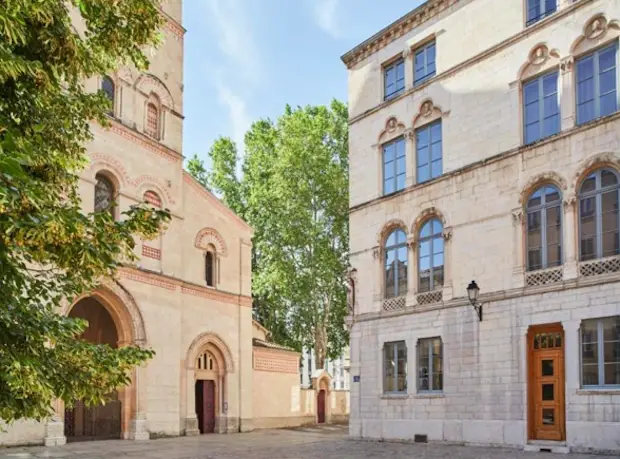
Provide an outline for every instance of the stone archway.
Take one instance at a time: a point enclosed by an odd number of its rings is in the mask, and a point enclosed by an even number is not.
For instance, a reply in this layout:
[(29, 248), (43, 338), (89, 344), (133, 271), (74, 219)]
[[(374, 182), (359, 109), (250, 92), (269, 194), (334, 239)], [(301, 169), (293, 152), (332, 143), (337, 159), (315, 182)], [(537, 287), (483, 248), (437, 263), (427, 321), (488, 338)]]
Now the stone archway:
[(212, 333), (203, 333), (194, 340), (189, 348), (185, 363), (185, 376), (186, 398), (185, 411), (186, 415), (185, 434), (189, 436), (204, 433), (227, 433), (230, 429), (227, 415), (228, 397), (227, 385), (230, 373), (234, 371), (232, 354), (228, 347), (220, 337)]
[[(72, 304), (66, 303), (63, 313), (69, 316), (87, 320), (89, 325), (81, 338), (97, 344), (107, 344), (113, 347), (120, 347), (128, 345), (144, 345), (146, 341), (144, 323), (137, 305), (129, 292), (116, 281), (104, 285), (90, 294), (79, 297)], [(146, 424), (146, 384), (139, 385), (138, 381), (146, 381), (145, 367), (139, 367), (132, 372), (130, 385), (119, 389), (112, 397), (114, 402), (120, 405), (118, 438), (137, 440), (149, 440), (149, 435)], [(73, 433), (65, 423), (67, 415), (63, 402), (59, 399), (55, 405), (56, 416), (48, 420), (46, 427), (45, 445), (59, 445), (67, 442), (67, 433)], [(102, 407), (105, 416), (110, 416), (111, 407)], [(85, 435), (86, 438), (77, 438), (83, 440), (96, 439), (97, 435)], [(100, 407), (94, 407), (95, 412)]]
[(315, 422), (318, 424), (330, 423), (331, 419), (331, 405), (329, 402), (331, 399), (331, 378), (328, 372), (323, 369), (317, 369), (312, 375), (312, 387), (315, 392), (316, 401), (315, 418)]

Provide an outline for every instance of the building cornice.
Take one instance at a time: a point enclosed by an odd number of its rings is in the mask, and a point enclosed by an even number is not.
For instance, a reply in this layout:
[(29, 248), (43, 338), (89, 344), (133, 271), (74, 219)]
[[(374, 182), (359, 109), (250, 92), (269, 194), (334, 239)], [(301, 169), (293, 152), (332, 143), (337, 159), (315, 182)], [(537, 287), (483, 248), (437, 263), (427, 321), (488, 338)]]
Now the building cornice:
[(164, 11), (163, 9), (159, 8), (160, 13), (163, 17), (166, 22), (165, 26), (168, 30), (174, 34), (177, 39), (182, 40), (187, 30), (175, 19)]
[[(577, 10), (591, 3), (596, 0), (581, 0), (573, 4), (567, 6), (550, 16), (524, 29), (520, 32), (466, 60), (438, 74), (424, 83), (406, 90), (398, 96), (388, 100), (384, 101), (360, 114), (349, 119), (349, 125), (352, 125), (361, 120), (407, 97), (416, 92), (420, 91), (434, 83), (451, 77), (457, 73), (476, 64), (485, 59), (504, 50), (519, 41), (528, 37), (532, 34), (554, 22), (558, 21)], [(373, 53), (381, 49), (377, 48)], [(363, 58), (367, 58), (371, 53)]]
[(236, 294), (215, 289), (185, 281), (181, 279), (163, 274), (128, 266), (118, 268), (117, 274), (120, 279), (124, 279), (142, 283), (165, 289), (171, 291), (177, 291), (183, 294), (198, 296), (224, 303), (246, 307), (252, 307), (252, 298), (248, 296)]
[(421, 183), (414, 184), (398, 192), (385, 196), (381, 196), (359, 204), (349, 207), (349, 215), (375, 205), (397, 199), (403, 196), (448, 180), (454, 177), (477, 169), (539, 148), (545, 145), (563, 140), (563, 139), (587, 130), (594, 129), (601, 125), (614, 122), (620, 120), (620, 112), (615, 113), (598, 119), (582, 125), (576, 126), (570, 129), (563, 131), (558, 134), (532, 144), (523, 145), (487, 158), (482, 159), (446, 173), (434, 179)]

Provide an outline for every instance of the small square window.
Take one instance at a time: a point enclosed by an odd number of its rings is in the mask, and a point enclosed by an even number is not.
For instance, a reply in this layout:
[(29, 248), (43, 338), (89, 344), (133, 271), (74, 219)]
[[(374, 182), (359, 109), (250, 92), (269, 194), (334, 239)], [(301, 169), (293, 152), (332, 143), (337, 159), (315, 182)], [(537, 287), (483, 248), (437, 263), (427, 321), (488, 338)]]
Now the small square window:
[(604, 388), (611, 387), (620, 388), (620, 316), (601, 319), (586, 320), (581, 323), (581, 371), (582, 387), (591, 388)]
[(619, 103), (617, 87), (618, 51), (618, 42), (580, 58), (576, 63), (576, 71), (577, 125), (617, 112)]
[(427, 339), (420, 339), (418, 343), (418, 392), (422, 392), (443, 391), (443, 345), (440, 337)]
[(384, 100), (389, 100), (403, 93), (405, 86), (405, 81), (404, 60), (402, 58), (384, 67)]
[(557, 0), (527, 0), (527, 19), (526, 26), (529, 26), (551, 15), (556, 12), (557, 8)]
[(433, 41), (414, 51), (414, 87), (433, 77), (436, 73), (436, 46), (434, 41)]

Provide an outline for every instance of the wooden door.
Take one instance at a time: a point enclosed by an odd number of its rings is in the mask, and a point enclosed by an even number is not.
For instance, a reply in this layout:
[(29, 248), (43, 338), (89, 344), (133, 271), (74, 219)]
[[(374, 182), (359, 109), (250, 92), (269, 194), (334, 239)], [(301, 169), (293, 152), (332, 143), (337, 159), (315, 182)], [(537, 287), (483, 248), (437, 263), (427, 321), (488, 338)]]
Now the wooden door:
[(325, 423), (325, 415), (326, 391), (324, 390), (320, 390), (318, 395), (317, 408), (318, 419), (317, 420), (319, 424), (321, 424)]
[(203, 408), (203, 417), (204, 431), (201, 433), (213, 433), (215, 430), (215, 385), (213, 380), (205, 380), (203, 386), (203, 401), (204, 399)]
[(529, 346), (529, 376), (528, 381), (529, 403), (529, 439), (534, 440), (542, 440), (561, 441), (565, 440), (565, 387), (564, 364), (564, 333), (560, 324), (531, 327), (528, 338)]

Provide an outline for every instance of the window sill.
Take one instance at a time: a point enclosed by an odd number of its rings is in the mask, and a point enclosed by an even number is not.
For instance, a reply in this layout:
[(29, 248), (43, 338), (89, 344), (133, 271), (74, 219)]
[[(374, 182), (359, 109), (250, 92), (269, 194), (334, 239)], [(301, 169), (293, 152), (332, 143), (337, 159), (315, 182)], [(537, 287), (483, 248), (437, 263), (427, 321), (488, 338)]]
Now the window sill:
[(418, 399), (438, 399), (445, 398), (445, 394), (442, 392), (430, 392), (426, 393), (422, 392), (423, 393), (418, 393), (413, 396), (413, 398)]
[(585, 389), (579, 389), (576, 391), (576, 395), (582, 395), (586, 396), (593, 395), (615, 395), (620, 396), (620, 387), (613, 388), (603, 388), (597, 389), (599, 388)]
[(395, 394), (383, 394), (380, 399), (393, 400), (391, 399), (400, 400), (408, 399), (409, 397), (409, 395), (405, 393), (401, 394), (393, 393)]

